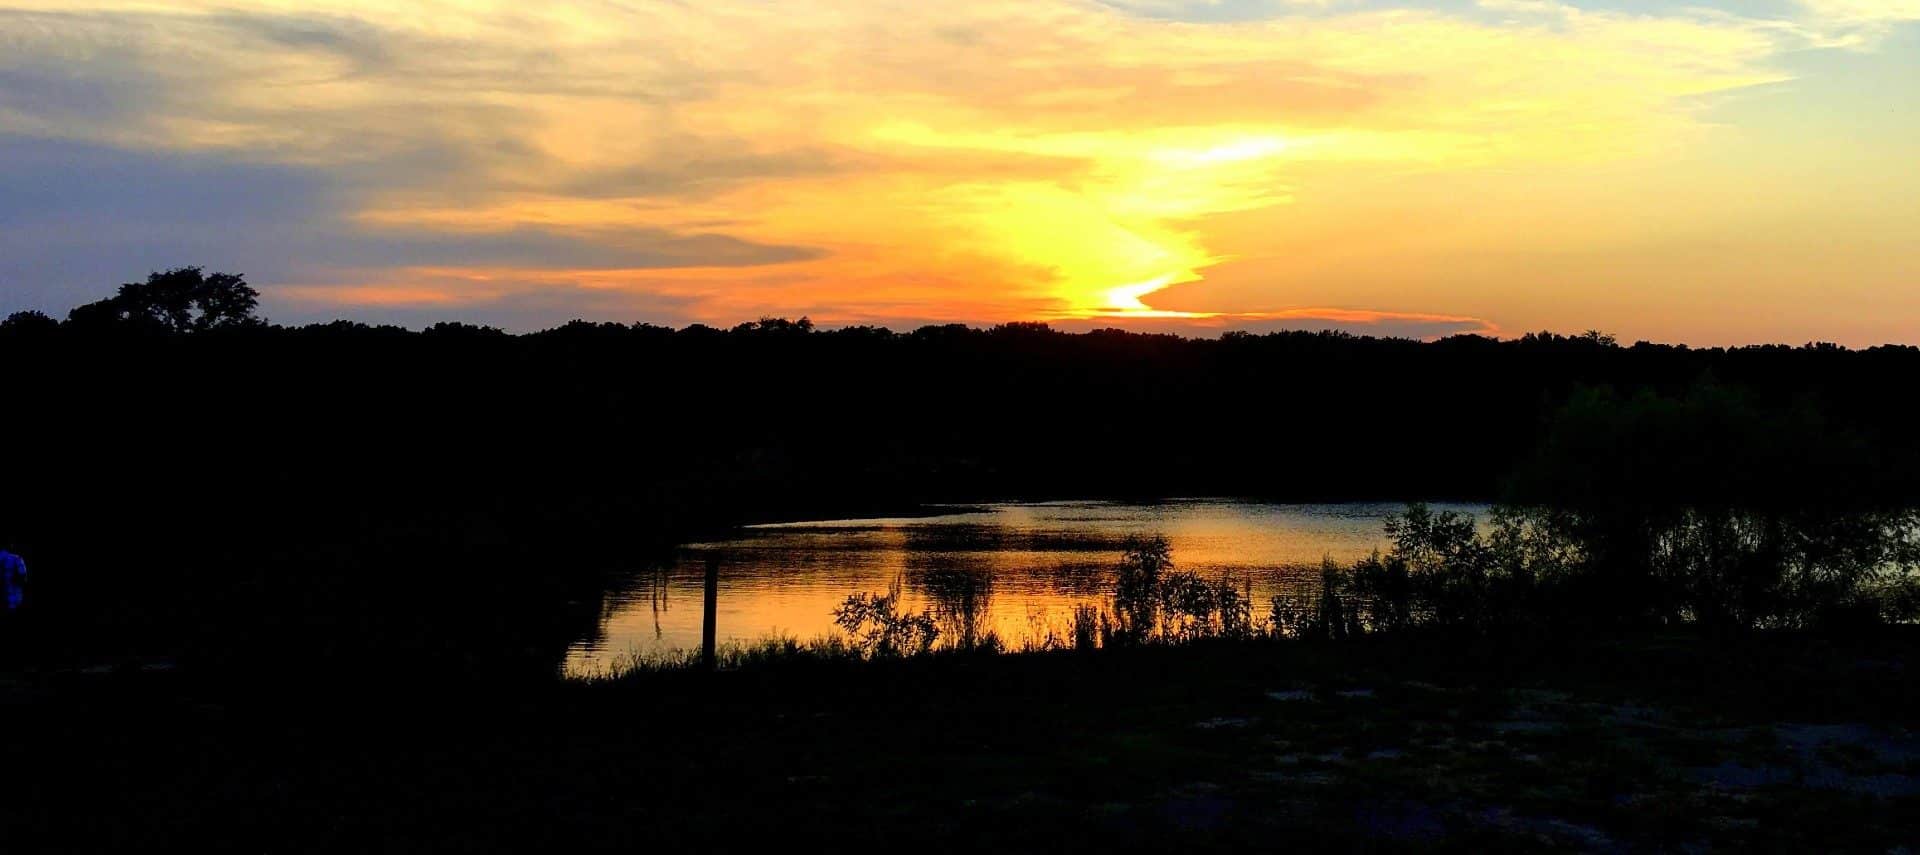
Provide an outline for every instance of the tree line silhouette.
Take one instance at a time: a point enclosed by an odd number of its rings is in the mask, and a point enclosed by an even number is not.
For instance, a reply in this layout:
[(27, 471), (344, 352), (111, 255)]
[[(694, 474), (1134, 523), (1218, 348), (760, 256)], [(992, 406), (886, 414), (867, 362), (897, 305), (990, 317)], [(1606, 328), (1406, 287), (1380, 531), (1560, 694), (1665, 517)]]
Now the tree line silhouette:
[(578, 321), (527, 335), (447, 321), (419, 331), (345, 321), (284, 327), (257, 317), (257, 294), (238, 276), (187, 268), (156, 273), (60, 320), (26, 311), (0, 321), (0, 356), (8, 365), (9, 486), (0, 500), (0, 545), (32, 560), (46, 641), (66, 654), (167, 653), (212, 666), (256, 667), (262, 658), (327, 663), (428, 662), (445, 673), (549, 673), (567, 641), (598, 617), (601, 579), (675, 543), (740, 522), (799, 514), (840, 515), (946, 499), (1219, 495), (1280, 499), (1483, 499), (1562, 509), (1585, 534), (1639, 556), (1700, 508), (1735, 509), (1761, 520), (1905, 507), (1920, 497), (1920, 452), (1910, 438), (1920, 404), (1907, 387), (1920, 372), (1920, 347), (1622, 345), (1605, 335), (1456, 336), (1428, 342), (1327, 332), (1229, 333), (1216, 340), (1105, 330), (1070, 335), (1037, 323), (820, 330), (807, 320), (767, 319), (724, 329)]

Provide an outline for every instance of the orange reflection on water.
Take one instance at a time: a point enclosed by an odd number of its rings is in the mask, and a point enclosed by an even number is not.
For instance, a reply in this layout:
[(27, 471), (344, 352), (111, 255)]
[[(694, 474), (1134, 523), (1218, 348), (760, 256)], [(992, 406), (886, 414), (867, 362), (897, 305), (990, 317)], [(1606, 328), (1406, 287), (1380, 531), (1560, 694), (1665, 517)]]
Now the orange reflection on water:
[(984, 574), (992, 583), (976, 627), (995, 632), (1011, 649), (1044, 639), (1049, 632), (1066, 638), (1075, 605), (1108, 603), (1113, 569), (1129, 536), (1166, 536), (1176, 567), (1213, 580), (1231, 572), (1246, 579), (1261, 612), (1272, 596), (1315, 584), (1323, 557), (1347, 563), (1385, 545), (1382, 522), (1405, 507), (1397, 504), (1284, 505), (1216, 500), (1179, 500), (1149, 504), (1094, 502), (1000, 504), (925, 517), (829, 521), (755, 527), (728, 541), (687, 546), (674, 566), (637, 574), (628, 588), (611, 594), (598, 637), (574, 644), (564, 665), (569, 675), (601, 674), (631, 659), (699, 646), (704, 565), (709, 554), (723, 558), (716, 630), (721, 641), (749, 642), (775, 636), (809, 639), (836, 633), (832, 611), (855, 592), (883, 593), (898, 581), (906, 610), (917, 611), (933, 606), (928, 587), (945, 572)]

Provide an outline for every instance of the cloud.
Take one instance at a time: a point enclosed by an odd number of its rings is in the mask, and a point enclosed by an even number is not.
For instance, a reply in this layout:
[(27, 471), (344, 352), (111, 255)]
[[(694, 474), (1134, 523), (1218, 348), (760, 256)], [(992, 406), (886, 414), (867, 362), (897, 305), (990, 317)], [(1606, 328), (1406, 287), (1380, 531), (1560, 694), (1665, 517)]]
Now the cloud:
[(416, 268), (328, 271), (340, 280), (317, 285), (286, 284), (265, 295), (266, 308), (283, 323), (322, 322), (340, 318), (420, 327), (443, 321), (482, 324), (519, 332), (550, 328), (575, 319), (612, 320), (681, 326), (699, 321), (690, 300), (681, 297), (592, 287), (566, 275), (541, 277), (510, 270), (492, 274), (468, 268)]
[(718, 233), (616, 225), (570, 231), (524, 224), (495, 229), (364, 228), (339, 215), (356, 195), (327, 172), (313, 167), (245, 163), (212, 156), (135, 152), (104, 146), (0, 136), (0, 282), (18, 303), (57, 312), (108, 293), (115, 284), (154, 269), (191, 264), (247, 273), (271, 293), (285, 280), (320, 275), (359, 277), (369, 270), (456, 266), (640, 270), (667, 268), (721, 269), (783, 264), (817, 258), (818, 251), (804, 247), (761, 244)]
[(1264, 20), (1292, 12), (1328, 8), (1343, 4), (1352, 5), (1353, 0), (1101, 0), (1103, 5), (1131, 14), (1151, 18), (1191, 22), (1235, 22)]
[(1830, 21), (1845, 24), (1879, 24), (1906, 21), (1920, 20), (1920, 0), (1802, 0), (1803, 5), (1819, 20)]
[[(1212, 228), (1222, 218), (1312, 205), (1295, 189), (1303, 180), (1358, 171), (1387, 175), (1603, 164), (1687, 144), (1708, 130), (1702, 112), (1715, 96), (1787, 78), (1773, 61), (1817, 35), (1831, 42), (1915, 16), (1912, 2), (1813, 0), (1774, 18), (1655, 2), (1622, 11), (1541, 0), (1428, 5), (1306, 0), (1000, 0), (939, 4), (908, 0), (590, 4), (342, 0), (0, 1), (0, 132), (69, 150), (77, 201), (66, 215), (0, 210), (31, 234), (58, 232), (60, 222), (99, 221), (107, 252), (30, 247), (9, 276), (24, 282), (174, 253), (251, 262), (305, 306), (400, 306), (394, 296), (467, 294), (543, 313), (536, 289), (592, 307), (655, 305), (715, 322), (796, 310), (837, 317), (1068, 318), (1155, 299), (1156, 289), (1186, 283), (1191, 296), (1228, 256)], [(140, 153), (139, 181), (155, 182), (130, 213), (108, 210), (105, 186), (83, 175), (105, 152)]]
[(1897, 25), (1920, 20), (1920, 3), (1915, 0), (1801, 0), (1809, 16), (1795, 31), (1805, 36), (1811, 44), (1821, 47), (1843, 47), (1863, 50), (1877, 48)]

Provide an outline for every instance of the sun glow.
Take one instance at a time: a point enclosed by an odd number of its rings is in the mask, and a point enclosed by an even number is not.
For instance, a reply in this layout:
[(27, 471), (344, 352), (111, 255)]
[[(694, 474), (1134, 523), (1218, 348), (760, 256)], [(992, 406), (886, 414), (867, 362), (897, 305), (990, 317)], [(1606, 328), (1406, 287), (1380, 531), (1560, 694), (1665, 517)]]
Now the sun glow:
[(1016, 162), (1049, 172), (1038, 180), (1021, 175), (945, 188), (935, 195), (943, 216), (961, 231), (979, 236), (984, 250), (1042, 275), (1035, 287), (1057, 306), (1052, 317), (1083, 318), (1122, 313), (1156, 317), (1202, 317), (1206, 314), (1157, 310), (1142, 299), (1173, 285), (1196, 281), (1222, 257), (1206, 248), (1203, 235), (1188, 224), (1209, 216), (1285, 204), (1292, 199), (1280, 174), (1290, 145), (1278, 129), (1176, 127), (1147, 130), (1013, 132), (943, 131), (924, 123), (886, 123), (870, 134), (907, 156), (976, 159), (1011, 157), (1043, 159)]
[(1153, 311), (1151, 307), (1142, 302), (1140, 298), (1150, 293), (1164, 289), (1171, 283), (1173, 276), (1169, 274), (1140, 283), (1120, 286), (1110, 290), (1106, 293), (1103, 313), (1137, 313)]
[(1253, 137), (1232, 142), (1197, 151), (1165, 151), (1154, 154), (1157, 160), (1179, 166), (1200, 167), (1218, 164), (1241, 162), (1279, 155), (1287, 149), (1285, 140), (1274, 137)]
[[(1130, 318), (1291, 320), (1299, 310), (1348, 325), (1415, 318), (1409, 329), (1552, 325), (1561, 318), (1635, 334), (1616, 319), (1687, 318), (1765, 285), (1772, 317), (1818, 319), (1835, 257), (1849, 259), (1865, 324), (1911, 328), (1914, 172), (1871, 174), (1875, 164), (1909, 161), (1894, 124), (1742, 124), (1737, 108), (1788, 97), (1783, 57), (1842, 44), (1857, 64), (1919, 15), (1907, 1), (1797, 0), (1792, 20), (1674, 4), (1608, 2), (1278, 3), (1256, 17), (1197, 15), (1209, 2), (1099, 3), (1082, 0), (630, 2), (579, 7), (327, 0), (0, 0), (0, 72), (20, 94), (0, 98), (0, 131), (276, 176), (299, 198), (267, 212), (259, 245), (306, 248), (276, 270), (252, 269), (269, 297), (323, 318), (353, 307), (482, 307), (518, 327), (580, 315), (728, 324), (768, 314), (809, 315), (820, 324)], [(1844, 93), (1852, 119), (1888, 113), (1864, 85)], [(78, 94), (113, 110), (61, 104)], [(1711, 312), (1717, 324), (1760, 314)]]

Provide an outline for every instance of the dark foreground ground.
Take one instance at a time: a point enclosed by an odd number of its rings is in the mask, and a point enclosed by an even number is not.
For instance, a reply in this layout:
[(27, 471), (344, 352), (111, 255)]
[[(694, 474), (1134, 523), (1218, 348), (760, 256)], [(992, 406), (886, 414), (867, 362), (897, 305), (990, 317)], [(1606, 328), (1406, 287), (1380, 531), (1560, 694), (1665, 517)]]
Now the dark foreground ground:
[(518, 851), (743, 849), (869, 851), (1170, 849), (1745, 850), (1884, 852), (1920, 843), (1920, 634), (1905, 630), (1849, 640), (1776, 635), (1717, 642), (1684, 635), (1554, 643), (1369, 642), (1329, 645), (1248, 643), (1079, 655), (964, 658), (877, 665), (798, 663), (737, 673), (648, 675), (618, 684), (442, 689), (208, 687), (176, 672), (11, 675), (1, 689), (4, 851)]

